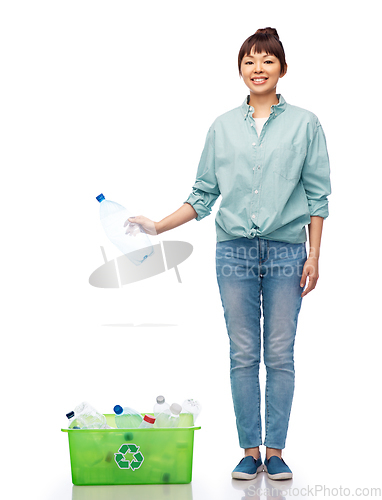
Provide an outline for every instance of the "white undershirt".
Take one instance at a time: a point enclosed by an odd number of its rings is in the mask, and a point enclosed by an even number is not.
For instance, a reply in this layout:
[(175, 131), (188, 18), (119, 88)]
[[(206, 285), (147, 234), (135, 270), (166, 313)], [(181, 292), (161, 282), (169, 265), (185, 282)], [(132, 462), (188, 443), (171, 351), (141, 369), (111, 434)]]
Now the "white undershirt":
[(268, 117), (264, 117), (266, 118), (254, 118), (256, 129), (258, 136), (260, 136), (263, 126), (268, 119)]

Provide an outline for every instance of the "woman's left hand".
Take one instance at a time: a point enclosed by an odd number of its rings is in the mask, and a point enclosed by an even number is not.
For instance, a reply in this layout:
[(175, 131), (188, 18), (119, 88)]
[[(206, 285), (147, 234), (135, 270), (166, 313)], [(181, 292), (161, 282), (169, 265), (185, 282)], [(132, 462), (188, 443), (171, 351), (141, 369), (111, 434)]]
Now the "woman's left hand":
[(306, 295), (316, 287), (317, 281), (319, 277), (318, 264), (318, 257), (309, 257), (306, 261), (303, 269), (302, 276), (300, 282), (300, 286), (303, 287), (305, 286), (307, 278), (309, 277), (308, 285), (302, 293), (300, 297), (304, 297)]

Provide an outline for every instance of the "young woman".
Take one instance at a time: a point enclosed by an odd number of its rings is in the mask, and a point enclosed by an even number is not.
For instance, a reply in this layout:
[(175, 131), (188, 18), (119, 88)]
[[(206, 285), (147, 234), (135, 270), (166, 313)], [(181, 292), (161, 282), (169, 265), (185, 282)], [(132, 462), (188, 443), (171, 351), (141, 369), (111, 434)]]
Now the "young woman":
[[(287, 67), (283, 46), (274, 28), (260, 29), (243, 43), (238, 56), (239, 73), (250, 92), (242, 105), (218, 117), (209, 129), (192, 192), (181, 208), (158, 223), (141, 216), (128, 219), (132, 223), (138, 223), (150, 234), (161, 234), (193, 219), (200, 220), (210, 214), (212, 207), (221, 194), (221, 203), (216, 216), (216, 272), (230, 343), (230, 373), (232, 394), (240, 446), (244, 449), (244, 457), (231, 474), (234, 479), (253, 479), (263, 468), (271, 479), (289, 479), (293, 474), (280, 455), (285, 444), (294, 389), (294, 363), (293, 354), (298, 315), (303, 297), (316, 287), (318, 276), (318, 264), (323, 221), (328, 215), (327, 196), (331, 193), (329, 163), (324, 133), (317, 117), (309, 111), (289, 104), (276, 91), (278, 80), (286, 75)], [(266, 368), (265, 407), (265, 435), (266, 457), (263, 465), (259, 448), (263, 444), (260, 405), (259, 371), (261, 343), (261, 316), (263, 316), (263, 355)], [(306, 253), (306, 225), (309, 233), (309, 254)]]

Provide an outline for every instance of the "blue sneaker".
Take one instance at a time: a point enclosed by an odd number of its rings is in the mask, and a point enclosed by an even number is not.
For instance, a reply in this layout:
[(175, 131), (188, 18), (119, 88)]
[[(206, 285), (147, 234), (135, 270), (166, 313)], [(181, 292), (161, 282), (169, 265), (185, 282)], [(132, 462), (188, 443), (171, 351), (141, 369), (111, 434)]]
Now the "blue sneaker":
[(264, 463), (264, 470), (267, 474), (270, 479), (278, 480), (291, 479), (293, 476), (292, 472), (283, 459), (276, 456), (272, 456), (269, 460), (267, 458)]
[(262, 461), (261, 456), (256, 460), (251, 456), (247, 456), (242, 459), (232, 472), (232, 478), (237, 479), (243, 479), (248, 480), (256, 478), (258, 472), (263, 471), (263, 465)]

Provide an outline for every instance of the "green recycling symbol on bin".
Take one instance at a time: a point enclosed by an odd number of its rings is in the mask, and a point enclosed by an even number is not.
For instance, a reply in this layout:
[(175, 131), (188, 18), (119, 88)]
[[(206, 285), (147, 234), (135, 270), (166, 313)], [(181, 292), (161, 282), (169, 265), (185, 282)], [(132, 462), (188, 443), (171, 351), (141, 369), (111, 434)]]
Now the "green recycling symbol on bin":
[[(132, 443), (128, 444), (122, 444), (119, 449), (117, 454), (115, 452), (115, 461), (120, 469), (132, 469), (133, 471), (137, 469), (143, 464), (144, 458), (142, 454), (139, 450), (139, 446)], [(129, 453), (133, 455), (133, 459), (128, 461), (125, 457), (126, 453)]]

